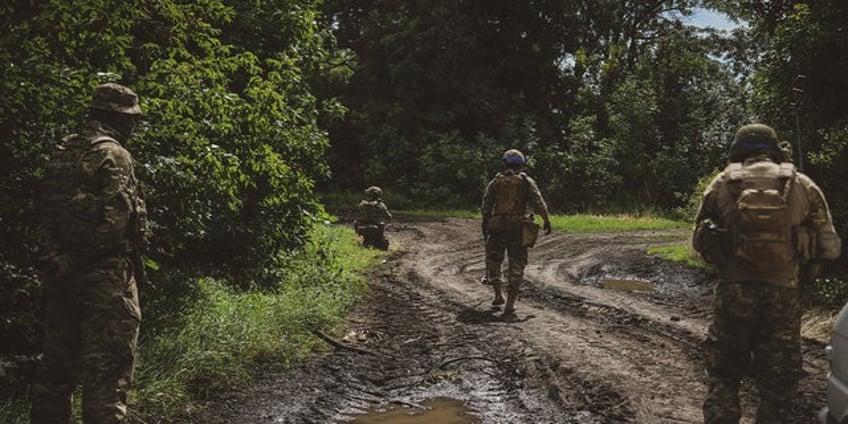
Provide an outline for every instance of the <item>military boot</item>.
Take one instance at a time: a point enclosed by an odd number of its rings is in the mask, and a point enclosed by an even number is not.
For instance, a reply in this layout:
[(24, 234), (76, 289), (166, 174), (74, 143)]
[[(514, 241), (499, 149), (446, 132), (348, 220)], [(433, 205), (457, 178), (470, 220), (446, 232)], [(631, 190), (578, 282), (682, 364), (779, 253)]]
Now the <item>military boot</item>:
[(495, 297), (491, 304), (494, 306), (498, 306), (504, 304), (505, 301), (502, 292), (501, 288), (498, 284), (493, 286), (494, 289)]
[(515, 311), (514, 305), (517, 297), (517, 292), (512, 291), (508, 291), (507, 296), (506, 303), (504, 307), (503, 314), (506, 315), (513, 315)]

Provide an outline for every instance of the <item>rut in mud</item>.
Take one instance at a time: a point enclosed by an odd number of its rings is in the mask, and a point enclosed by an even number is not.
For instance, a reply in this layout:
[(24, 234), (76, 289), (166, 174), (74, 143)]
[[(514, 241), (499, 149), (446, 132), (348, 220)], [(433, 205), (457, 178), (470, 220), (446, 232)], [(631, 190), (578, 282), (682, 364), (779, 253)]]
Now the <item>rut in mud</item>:
[[(514, 320), (506, 320), (490, 305), (492, 289), (479, 283), (485, 265), (478, 223), (472, 220), (448, 219), (435, 221), (413, 221), (391, 225), (389, 235), (392, 245), (386, 261), (372, 276), (371, 290), (355, 309), (336, 348), (286, 372), (262, 375), (254, 387), (221, 396), (197, 421), (208, 423), (296, 423), (365, 422), (364, 411), (409, 407), (412, 411), (442, 400), (461, 401), (434, 409), (449, 409), (454, 419), (434, 418), (429, 422), (487, 423), (701, 423), (700, 408), (705, 389), (700, 343), (710, 322), (711, 282), (707, 274), (645, 254), (647, 248), (685, 237), (685, 232), (641, 232), (575, 235), (557, 232), (543, 237), (531, 253)], [(792, 412), (792, 422), (810, 423), (823, 402), (826, 362), (820, 342), (805, 341), (805, 376)], [(745, 386), (742, 400), (748, 416), (752, 415), (751, 388)]]

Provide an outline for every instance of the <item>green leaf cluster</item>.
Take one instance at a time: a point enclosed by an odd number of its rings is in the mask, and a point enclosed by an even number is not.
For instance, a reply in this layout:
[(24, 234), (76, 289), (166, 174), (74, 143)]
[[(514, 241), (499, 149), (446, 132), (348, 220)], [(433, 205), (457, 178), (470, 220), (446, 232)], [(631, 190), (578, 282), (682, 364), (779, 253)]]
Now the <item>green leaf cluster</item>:
[[(319, 93), (319, 87), (342, 83), (350, 74), (335, 69), (341, 58), (335, 52), (333, 35), (321, 26), (319, 0), (266, 0), (246, 2), (221, 0), (178, 0), (144, 1), (90, 0), (82, 2), (20, 0), (3, 3), (0, 7), (0, 115), (0, 295), (5, 318), (0, 325), (1, 353), (29, 353), (38, 345), (38, 311), (36, 299), (40, 284), (32, 272), (38, 244), (34, 201), (46, 158), (54, 143), (81, 127), (94, 86), (109, 81), (125, 84), (139, 94), (144, 116), (127, 146), (139, 165), (135, 171), (145, 190), (152, 233), (150, 259), (161, 268), (150, 273), (154, 283), (178, 269), (211, 272), (240, 288), (274, 285), (281, 255), (299, 251), (307, 244), (311, 228), (326, 215), (314, 194), (314, 185), (330, 176), (326, 158), (329, 137), (319, 122), (336, 120), (344, 110), (336, 99)], [(167, 291), (147, 293), (147, 298), (170, 295)]]

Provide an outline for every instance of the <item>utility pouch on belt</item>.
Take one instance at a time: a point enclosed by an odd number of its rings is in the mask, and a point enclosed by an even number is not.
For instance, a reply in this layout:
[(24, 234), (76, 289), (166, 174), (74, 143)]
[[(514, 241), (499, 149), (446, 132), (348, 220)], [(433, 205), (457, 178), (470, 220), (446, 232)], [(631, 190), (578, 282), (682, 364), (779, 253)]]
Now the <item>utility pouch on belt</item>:
[(535, 222), (526, 220), (522, 222), (522, 247), (528, 248), (534, 246), (536, 241), (538, 237), (539, 227)]
[(695, 248), (707, 262), (720, 266), (727, 262), (728, 248), (729, 239), (730, 235), (727, 229), (718, 227), (711, 219), (705, 219), (697, 225), (693, 238), (693, 244)]
[(493, 233), (499, 233), (505, 231), (506, 227), (506, 222), (505, 216), (501, 215), (495, 215), (487, 219), (486, 225), (489, 231)]

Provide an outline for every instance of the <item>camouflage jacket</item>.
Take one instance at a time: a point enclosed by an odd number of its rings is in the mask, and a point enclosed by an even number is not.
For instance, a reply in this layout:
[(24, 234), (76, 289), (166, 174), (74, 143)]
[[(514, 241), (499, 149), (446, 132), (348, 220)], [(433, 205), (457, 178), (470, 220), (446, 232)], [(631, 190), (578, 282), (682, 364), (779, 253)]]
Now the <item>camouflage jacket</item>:
[[(830, 213), (824, 195), (817, 185), (807, 176), (796, 171), (792, 175), (786, 199), (789, 222), (791, 226), (794, 256), (792, 260), (780, 266), (776, 266), (764, 271), (734, 259), (733, 255), (728, 253), (728, 262), (720, 266), (720, 276), (723, 281), (763, 281), (784, 286), (798, 286), (798, 270), (804, 261), (812, 259), (833, 259), (839, 256), (841, 249), (841, 242), (835, 231)], [(733, 211), (735, 207), (735, 199), (728, 186), (730, 179), (731, 167), (727, 168), (713, 180), (705, 192), (695, 223), (697, 225), (707, 219), (712, 220), (718, 227), (727, 229), (733, 227)], [(770, 161), (764, 155), (747, 159), (742, 165), (743, 169), (748, 167), (762, 165), (764, 161)], [(696, 244), (695, 249), (701, 252), (702, 248)]]
[(487, 184), (482, 200), (481, 211), (484, 221), (491, 217), (494, 213), (497, 194), (494, 188), (498, 177), (502, 175), (519, 175), (527, 184), (527, 200), (524, 208), (524, 216), (529, 218), (533, 212), (545, 217), (547, 216), (547, 206), (535, 180), (525, 173), (508, 169), (498, 174)]
[(70, 135), (57, 144), (47, 164), (39, 202), (40, 218), (46, 241), (44, 248), (68, 255), (71, 269), (78, 269), (101, 257), (124, 253), (130, 250), (130, 231), (142, 231), (145, 208), (139, 193), (134, 173), (132, 156), (116, 139), (116, 132), (97, 121), (89, 121), (81, 133)]
[(363, 200), (358, 204), (359, 212), (357, 223), (361, 225), (372, 225), (390, 222), (392, 220), (392, 216), (384, 202), (380, 200)]

